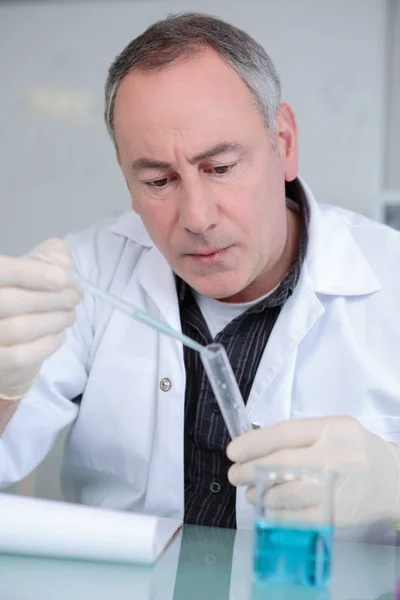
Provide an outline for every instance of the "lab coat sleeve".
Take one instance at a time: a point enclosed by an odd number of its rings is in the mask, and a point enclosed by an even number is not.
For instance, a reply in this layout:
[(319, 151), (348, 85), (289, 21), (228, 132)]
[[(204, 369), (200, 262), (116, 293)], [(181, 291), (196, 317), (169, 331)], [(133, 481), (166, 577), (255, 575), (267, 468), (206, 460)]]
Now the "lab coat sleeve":
[[(5, 487), (24, 478), (40, 463), (52, 448), (60, 432), (76, 418), (79, 407), (71, 401), (83, 392), (87, 381), (87, 362), (92, 340), (91, 314), (92, 310), (92, 299), (86, 296), (77, 309), (77, 319), (73, 327), (67, 330), (65, 343), (58, 351), (44, 362), (36, 385), (22, 400), (0, 439), (0, 487)], [(79, 264), (76, 255), (74, 260)]]

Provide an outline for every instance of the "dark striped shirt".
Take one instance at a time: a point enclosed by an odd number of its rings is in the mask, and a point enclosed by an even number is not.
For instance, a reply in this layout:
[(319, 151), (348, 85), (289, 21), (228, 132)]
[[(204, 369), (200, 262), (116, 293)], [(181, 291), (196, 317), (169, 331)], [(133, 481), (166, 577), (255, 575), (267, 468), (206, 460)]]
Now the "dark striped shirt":
[[(187, 381), (185, 395), (184, 458), (185, 484), (185, 523), (222, 527), (236, 528), (235, 489), (226, 478), (230, 463), (225, 454), (230, 437), (197, 352), (185, 347), (184, 354)], [(271, 295), (252, 306), (248, 310), (231, 321), (213, 340), (189, 285), (176, 276), (182, 328), (183, 332), (202, 344), (221, 343), (226, 350), (244, 400), (247, 402), (264, 349), (284, 303), (292, 293), (297, 283), (305, 256), (308, 238), (307, 230), (308, 212), (302, 189), (296, 180), (287, 185), (287, 196), (298, 205), (302, 219), (302, 230), (299, 246), (289, 272), (279, 286)]]

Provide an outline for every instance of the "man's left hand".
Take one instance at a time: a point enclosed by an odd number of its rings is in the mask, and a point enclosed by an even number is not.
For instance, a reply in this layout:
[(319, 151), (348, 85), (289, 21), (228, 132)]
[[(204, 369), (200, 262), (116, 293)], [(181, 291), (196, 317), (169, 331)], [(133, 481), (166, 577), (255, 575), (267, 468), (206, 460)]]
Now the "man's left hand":
[[(400, 522), (400, 447), (381, 438), (363, 428), (356, 419), (346, 416), (326, 417), (285, 421), (264, 429), (260, 429), (247, 433), (232, 441), (227, 448), (227, 457), (234, 462), (228, 473), (229, 481), (236, 486), (249, 486), (246, 495), (249, 502), (256, 504), (254, 465), (301, 467), (335, 471), (339, 476), (334, 495), (334, 523), (339, 527), (377, 522)], [(301, 496), (301, 486), (297, 491)]]

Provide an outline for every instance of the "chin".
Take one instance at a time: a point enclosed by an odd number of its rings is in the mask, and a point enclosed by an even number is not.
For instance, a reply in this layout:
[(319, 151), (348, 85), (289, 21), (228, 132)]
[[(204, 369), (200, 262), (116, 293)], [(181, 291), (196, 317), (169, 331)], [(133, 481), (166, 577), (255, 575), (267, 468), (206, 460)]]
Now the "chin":
[(193, 282), (193, 286), (189, 281), (189, 285), (195, 289), (198, 293), (206, 297), (212, 298), (216, 300), (221, 300), (228, 299), (240, 293), (244, 286), (242, 287), (239, 285), (222, 285), (222, 282), (213, 284), (208, 283), (204, 282)]

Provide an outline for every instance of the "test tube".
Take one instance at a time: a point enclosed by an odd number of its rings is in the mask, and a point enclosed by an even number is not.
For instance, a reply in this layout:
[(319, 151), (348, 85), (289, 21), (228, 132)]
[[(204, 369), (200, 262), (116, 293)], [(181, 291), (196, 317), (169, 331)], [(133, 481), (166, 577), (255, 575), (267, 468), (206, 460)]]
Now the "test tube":
[(253, 427), (248, 418), (244, 402), (227, 355), (224, 347), (220, 344), (208, 344), (200, 354), (201, 359), (230, 435), (232, 439), (248, 431), (251, 431)]

